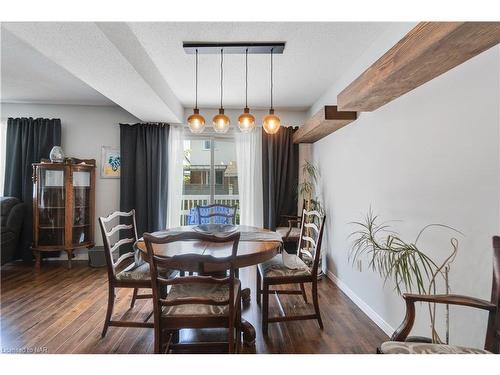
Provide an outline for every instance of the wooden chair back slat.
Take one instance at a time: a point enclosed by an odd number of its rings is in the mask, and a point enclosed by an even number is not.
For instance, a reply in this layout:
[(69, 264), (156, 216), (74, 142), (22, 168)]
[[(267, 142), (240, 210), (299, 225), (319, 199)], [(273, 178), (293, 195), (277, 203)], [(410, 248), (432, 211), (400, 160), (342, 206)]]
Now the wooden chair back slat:
[(132, 210), (128, 212), (116, 211), (106, 217), (102, 217), (102, 221), (105, 223), (107, 223), (116, 218), (119, 217), (135, 216), (135, 210)]
[(306, 223), (303, 225), (307, 228), (311, 228), (317, 233), (319, 233), (320, 230), (316, 224), (312, 223)]
[(120, 231), (120, 230), (124, 230), (133, 229), (133, 224), (128, 225), (124, 224), (119, 224), (114, 227), (109, 231), (105, 232), (107, 236), (111, 236), (116, 233)]
[(118, 241), (110, 248), (110, 252), (114, 253), (117, 250), (123, 245), (129, 243), (133, 243), (137, 240), (133, 238), (125, 238)]
[(311, 243), (313, 247), (316, 247), (316, 243), (314, 239), (308, 236), (305, 236), (305, 235), (300, 239), (303, 241), (307, 241)]

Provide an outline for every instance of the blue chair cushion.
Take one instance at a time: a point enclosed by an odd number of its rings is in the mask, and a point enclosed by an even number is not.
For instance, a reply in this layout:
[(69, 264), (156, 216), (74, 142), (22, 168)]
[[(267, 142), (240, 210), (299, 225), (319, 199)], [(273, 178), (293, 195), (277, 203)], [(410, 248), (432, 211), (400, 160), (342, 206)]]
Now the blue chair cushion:
[(216, 205), (211, 207), (207, 206), (199, 206), (191, 208), (188, 217), (188, 225), (211, 224), (234, 224), (230, 217), (223, 216), (217, 216), (207, 217), (211, 214), (231, 215), (235, 216), (235, 210), (231, 207), (220, 206)]

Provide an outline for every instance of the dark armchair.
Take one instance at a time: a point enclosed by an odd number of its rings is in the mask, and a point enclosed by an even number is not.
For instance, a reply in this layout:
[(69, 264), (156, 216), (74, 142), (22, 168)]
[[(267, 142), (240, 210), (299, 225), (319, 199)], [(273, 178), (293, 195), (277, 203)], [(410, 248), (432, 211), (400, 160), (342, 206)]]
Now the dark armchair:
[(25, 206), (18, 198), (12, 197), (0, 197), (1, 223), (1, 265), (14, 260), (15, 255), (19, 242), (22, 229), (25, 212)]
[[(491, 301), (484, 300), (472, 297), (457, 295), (427, 295), (405, 294), (404, 297), (406, 304), (406, 315), (404, 321), (391, 338), (391, 341), (383, 343), (377, 352), (387, 354), (450, 354), (454, 353), (458, 354), (473, 353), (499, 353), (500, 335), (500, 237), (496, 236), (493, 239), (493, 276), (491, 297)], [(456, 346), (406, 341), (411, 330), (415, 319), (415, 302), (422, 302), (455, 305), (465, 306), (488, 311), (488, 322), (485, 340), (484, 349), (479, 349)]]

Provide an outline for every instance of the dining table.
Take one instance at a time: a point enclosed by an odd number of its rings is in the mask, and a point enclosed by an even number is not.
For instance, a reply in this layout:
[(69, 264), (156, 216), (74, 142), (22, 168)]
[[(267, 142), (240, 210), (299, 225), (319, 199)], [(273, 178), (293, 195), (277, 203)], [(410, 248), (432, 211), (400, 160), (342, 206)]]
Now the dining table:
[[(242, 225), (238, 225), (231, 230), (240, 232), (240, 240), (238, 248), (235, 267), (238, 269), (259, 264), (273, 258), (278, 253), (282, 246), (282, 239), (280, 234), (266, 229), (252, 226)], [(219, 243), (197, 240), (191, 240), (187, 241), (178, 241), (154, 246), (155, 255), (171, 257), (177, 255), (194, 253), (202, 255), (211, 255), (215, 257), (225, 257), (231, 254), (232, 247), (225, 243)], [(242, 318), (242, 323), (243, 341), (245, 345), (254, 345), (256, 335), (254, 326), (249, 322)], [(182, 232), (197, 231), (197, 225), (186, 225), (155, 232), (151, 234), (161, 237)], [(203, 267), (205, 274), (220, 274), (226, 271), (218, 264), (212, 263)], [(147, 251), (144, 241), (141, 237), (135, 244), (136, 249), (145, 260), (147, 257)], [(198, 272), (200, 268), (200, 264), (185, 264), (180, 271), (189, 272)], [(251, 295), (249, 287), (242, 289), (242, 298), (244, 303), (249, 303)]]

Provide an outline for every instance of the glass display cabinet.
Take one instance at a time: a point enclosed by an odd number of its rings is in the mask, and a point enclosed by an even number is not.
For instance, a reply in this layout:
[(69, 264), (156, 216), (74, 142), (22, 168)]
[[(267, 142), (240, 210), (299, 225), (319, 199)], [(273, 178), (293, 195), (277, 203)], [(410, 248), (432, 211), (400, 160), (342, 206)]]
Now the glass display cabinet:
[(41, 259), (41, 252), (66, 251), (68, 258), (68, 267), (70, 268), (74, 250), (80, 248), (94, 248), (95, 202), (95, 160), (68, 159), (71, 161), (63, 163), (42, 162), (33, 164), (33, 241), (32, 248), (36, 261), (36, 268), (40, 269)]

